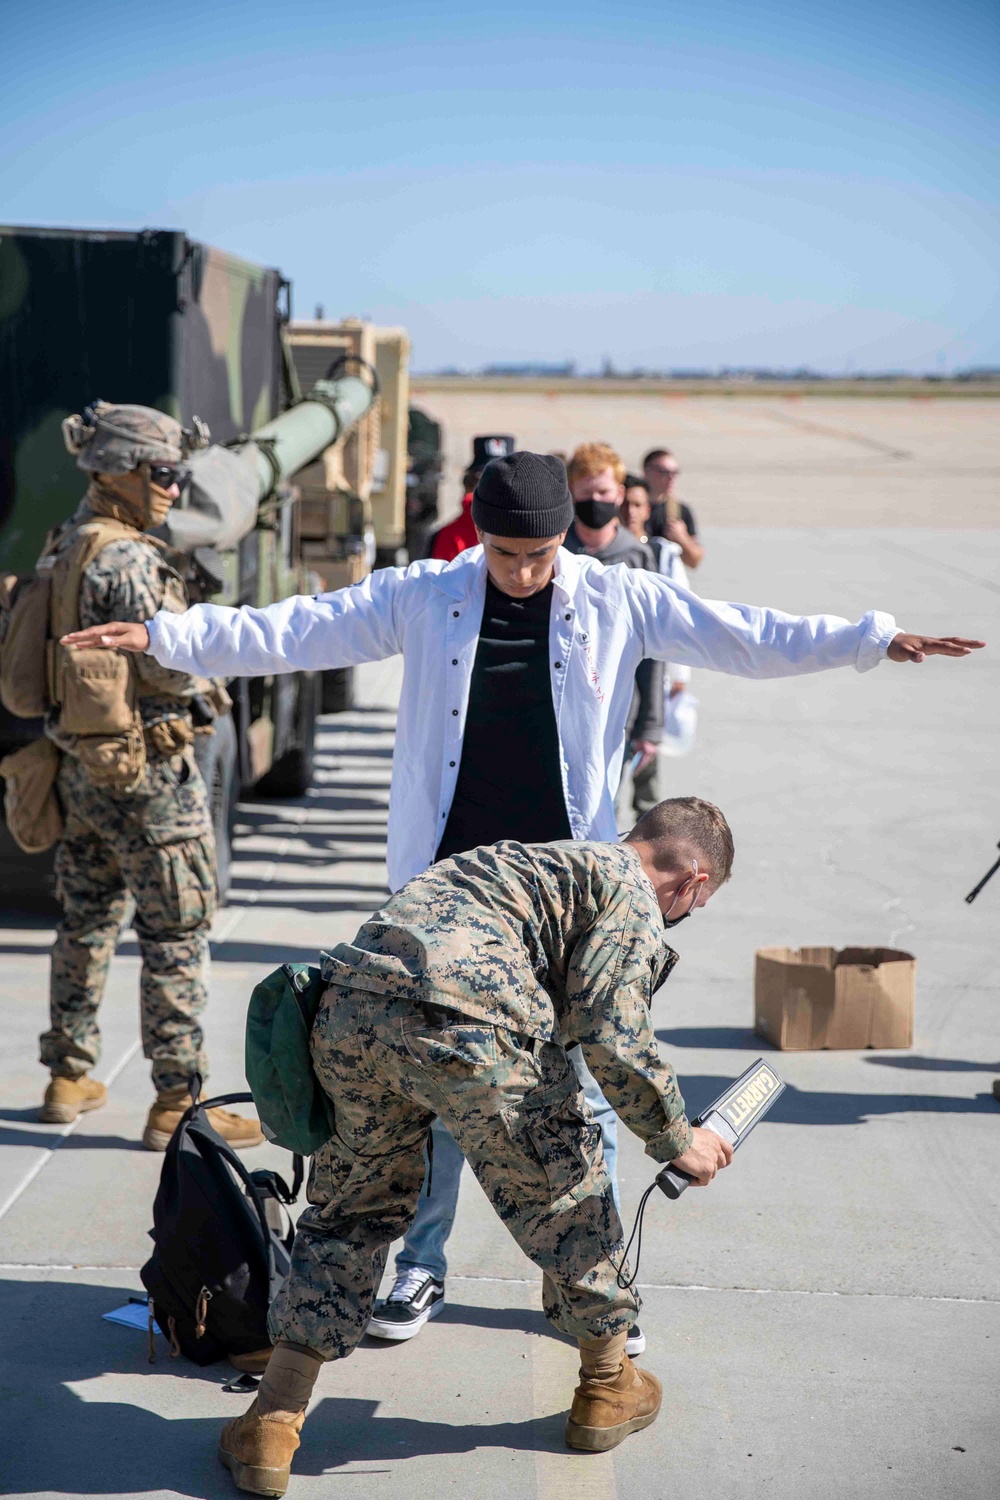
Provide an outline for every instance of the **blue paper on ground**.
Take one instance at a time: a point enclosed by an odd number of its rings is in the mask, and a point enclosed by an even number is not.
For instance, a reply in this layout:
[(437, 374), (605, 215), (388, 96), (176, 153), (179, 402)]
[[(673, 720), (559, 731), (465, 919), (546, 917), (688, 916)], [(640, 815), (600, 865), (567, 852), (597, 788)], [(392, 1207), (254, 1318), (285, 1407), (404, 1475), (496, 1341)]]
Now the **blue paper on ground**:
[[(148, 1327), (148, 1310), (146, 1304), (131, 1303), (102, 1315), (103, 1319), (122, 1326), (137, 1328), (146, 1331)], [(159, 1326), (154, 1322), (154, 1331), (160, 1333)]]

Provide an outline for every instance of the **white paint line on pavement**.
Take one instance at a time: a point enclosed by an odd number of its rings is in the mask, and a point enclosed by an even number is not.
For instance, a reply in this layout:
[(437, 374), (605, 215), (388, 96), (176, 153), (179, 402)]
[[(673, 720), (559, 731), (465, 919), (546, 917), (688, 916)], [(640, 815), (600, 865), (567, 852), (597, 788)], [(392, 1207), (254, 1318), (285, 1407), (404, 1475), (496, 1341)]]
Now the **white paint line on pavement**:
[[(637, 1290), (651, 1292), (664, 1290), (706, 1293), (728, 1293), (798, 1297), (859, 1298), (985, 1306), (1000, 1306), (1000, 1299), (910, 1293), (856, 1292), (831, 1290), (770, 1288), (666, 1283), (637, 1284)], [(115, 1270), (140, 1272), (141, 1266), (121, 1263), (105, 1263), (97, 1265), (50, 1263), (0, 1262), (0, 1270), (35, 1271), (98, 1271)], [(495, 1285), (520, 1285), (537, 1287), (541, 1284), (535, 1279), (477, 1277), (450, 1273), (448, 1280), (487, 1283)]]
[[(537, 1500), (617, 1500), (614, 1466), (611, 1454), (574, 1454), (568, 1448), (557, 1451), (536, 1447), (534, 1460)], [(578, 1366), (575, 1349), (557, 1340), (541, 1337), (532, 1340), (531, 1362), (533, 1417), (538, 1422), (558, 1414), (560, 1427), (568, 1410), (577, 1378)]]
[[(53, 1157), (55, 1153), (74, 1131), (84, 1116), (82, 1113), (55, 1133), (53, 1146), (45, 1150), (20, 1183), (0, 1206), (0, 1220), (2, 1220)], [(104, 1083), (108, 1091), (140, 1048), (140, 1041), (136, 1040), (128, 1048), (111, 1071)]]
[(0, 1271), (20, 1271), (85, 1272), (125, 1271), (138, 1273), (141, 1268), (137, 1266), (114, 1263), (95, 1265), (60, 1263), (36, 1263), (0, 1262)]
[[(846, 1291), (834, 1289), (783, 1288), (671, 1283), (636, 1283), (636, 1289), (641, 1292), (662, 1290), (717, 1293), (726, 1292), (756, 1295), (845, 1298), (865, 1298), (908, 1301), (942, 1302), (975, 1305), (1000, 1305), (1000, 1298), (950, 1296), (941, 1294), (898, 1293), (875, 1291)], [(540, 1286), (538, 1278), (497, 1278), (448, 1272), (448, 1279), (452, 1281), (482, 1282), (500, 1285), (510, 1284)]]

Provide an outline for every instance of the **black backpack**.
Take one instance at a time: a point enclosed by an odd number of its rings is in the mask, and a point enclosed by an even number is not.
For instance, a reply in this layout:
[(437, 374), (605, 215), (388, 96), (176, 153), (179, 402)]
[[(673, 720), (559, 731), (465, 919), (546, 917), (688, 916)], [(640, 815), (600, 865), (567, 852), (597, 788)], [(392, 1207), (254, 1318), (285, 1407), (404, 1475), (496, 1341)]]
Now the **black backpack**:
[[(181, 1353), (202, 1367), (231, 1354), (245, 1354), (268, 1347), (267, 1310), (288, 1272), (293, 1230), (280, 1231), (280, 1204), (294, 1204), (303, 1180), (303, 1159), (293, 1156), (294, 1174), (291, 1190), (277, 1173), (266, 1170), (247, 1172), (238, 1155), (208, 1123), (205, 1111), (217, 1106), (253, 1102), (250, 1093), (237, 1093), (191, 1104), (169, 1142), (153, 1209), (153, 1253), (140, 1272), (157, 1324), (171, 1342), (171, 1354)], [(193, 1096), (200, 1092), (200, 1080), (194, 1080)]]

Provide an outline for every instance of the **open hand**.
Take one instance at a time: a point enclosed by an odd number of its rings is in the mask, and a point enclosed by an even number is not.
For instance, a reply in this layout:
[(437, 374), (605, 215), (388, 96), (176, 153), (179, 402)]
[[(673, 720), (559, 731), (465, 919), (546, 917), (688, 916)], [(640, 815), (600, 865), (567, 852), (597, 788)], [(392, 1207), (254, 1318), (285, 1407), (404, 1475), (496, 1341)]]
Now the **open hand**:
[(149, 647), (149, 634), (144, 623), (113, 622), (94, 626), (62, 636), (60, 643), (71, 648), (115, 648), (132, 652), (143, 652)]
[(671, 1167), (679, 1169), (693, 1179), (693, 1186), (707, 1186), (718, 1172), (730, 1164), (733, 1157), (733, 1149), (731, 1144), (713, 1131), (695, 1125), (691, 1144), (685, 1152), (669, 1163)]
[(987, 644), (981, 640), (952, 637), (934, 637), (899, 632), (890, 643), (887, 652), (888, 659), (897, 662), (913, 662), (919, 664), (929, 655), (940, 655), (952, 657), (963, 657), (969, 655), (971, 651), (983, 648)]

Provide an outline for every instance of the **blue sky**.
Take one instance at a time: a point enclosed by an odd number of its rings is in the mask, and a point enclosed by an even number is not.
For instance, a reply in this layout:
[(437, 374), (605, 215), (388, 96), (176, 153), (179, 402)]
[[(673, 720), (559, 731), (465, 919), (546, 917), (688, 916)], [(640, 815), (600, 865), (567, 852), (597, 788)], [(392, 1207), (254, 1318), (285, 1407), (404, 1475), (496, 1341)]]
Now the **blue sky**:
[(98, 8), (2, 0), (6, 87), (0, 106), (0, 218), (11, 223), (174, 228), (280, 269), (293, 280), (296, 313), (363, 314), (410, 328), (417, 369), (505, 360), (570, 358), (594, 368), (606, 354), (621, 366), (811, 365), (825, 370), (944, 369), (998, 363), (998, 80), (1000, 8), (974, 0), (932, 6), (917, 0), (797, 0), (542, 4), (373, 3), (346, 16), (331, 3), (105, 4)]

